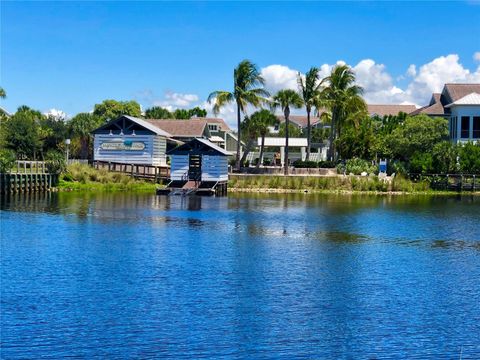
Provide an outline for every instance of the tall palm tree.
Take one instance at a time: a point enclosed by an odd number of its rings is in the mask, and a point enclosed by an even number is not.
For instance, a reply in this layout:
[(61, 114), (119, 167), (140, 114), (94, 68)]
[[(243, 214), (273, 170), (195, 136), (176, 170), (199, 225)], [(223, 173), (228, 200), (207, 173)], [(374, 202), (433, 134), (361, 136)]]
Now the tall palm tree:
[(303, 105), (303, 101), (301, 97), (298, 93), (293, 90), (289, 89), (284, 89), (286, 90), (281, 90), (274, 95), (271, 103), (273, 109), (280, 107), (284, 113), (285, 121), (285, 171), (285, 175), (288, 175), (289, 145), (289, 122), (290, 108), (301, 108)]
[(303, 99), (304, 104), (306, 108), (307, 116), (307, 147), (306, 160), (308, 161), (310, 157), (311, 139), (311, 124), (310, 117), (312, 109), (316, 104), (320, 88), (319, 73), (319, 69), (313, 66), (305, 75), (304, 78), (299, 71), (297, 75), (297, 80), (299, 87), (300, 93)]
[(270, 95), (263, 87), (265, 82), (257, 66), (248, 60), (243, 60), (234, 70), (234, 87), (233, 92), (225, 91), (215, 91), (210, 94), (208, 98), (209, 102), (215, 101), (213, 109), (214, 113), (218, 114), (220, 108), (231, 102), (235, 101), (237, 106), (237, 126), (238, 136), (236, 158), (236, 168), (240, 170), (241, 126), (241, 114), (245, 113), (247, 105), (250, 104), (256, 107), (260, 106), (263, 102), (267, 102), (265, 98)]
[(323, 106), (330, 110), (331, 114), (330, 146), (328, 156), (329, 160), (336, 160), (335, 144), (335, 140), (340, 134), (342, 125), (347, 121), (354, 121), (355, 116), (366, 111), (366, 104), (361, 96), (363, 92), (363, 88), (355, 84), (355, 74), (349, 66), (345, 65), (337, 65), (332, 70), (331, 74), (321, 81), (321, 86), (324, 86), (319, 95), (316, 107), (319, 108)]
[(102, 123), (103, 119), (100, 117), (90, 113), (79, 113), (70, 120), (68, 124), (70, 132), (72, 136), (79, 139), (80, 145), (80, 157), (83, 159), (87, 159), (89, 156), (91, 146), (91, 142), (92, 138), (91, 132), (96, 128)]
[(261, 164), (261, 160), (262, 162), (264, 152), (265, 144), (265, 138), (269, 131), (269, 127), (273, 126), (278, 123), (277, 117), (270, 111), (266, 109), (261, 110), (256, 112), (251, 115), (251, 118), (258, 132), (261, 137), (261, 143), (260, 150), (259, 159), (256, 165), (257, 169)]
[(6, 98), (6, 94), (5, 90), (1, 87), (0, 88), (0, 98)]

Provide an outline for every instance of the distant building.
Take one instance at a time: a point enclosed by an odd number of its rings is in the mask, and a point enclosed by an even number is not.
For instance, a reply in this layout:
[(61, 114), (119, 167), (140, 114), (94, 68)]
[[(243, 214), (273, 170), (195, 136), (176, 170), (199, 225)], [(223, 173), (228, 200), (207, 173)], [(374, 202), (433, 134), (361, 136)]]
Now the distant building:
[(217, 118), (192, 118), (187, 120), (167, 119), (146, 119), (146, 121), (159, 128), (171, 134), (172, 138), (185, 142), (189, 141), (195, 138), (204, 138), (218, 146), (226, 150), (232, 154), (236, 153), (237, 138), (230, 128), (223, 119)]
[(367, 109), (368, 113), (371, 117), (376, 116), (382, 117), (387, 116), (395, 116), (402, 112), (403, 113), (409, 114), (417, 110), (415, 105), (391, 104), (368, 104)]
[(411, 113), (411, 115), (424, 114), (431, 116), (440, 116), (449, 120), (449, 124), (450, 138), (455, 142), (480, 141), (480, 84), (445, 84), (442, 92), (433, 94), (429, 104)]

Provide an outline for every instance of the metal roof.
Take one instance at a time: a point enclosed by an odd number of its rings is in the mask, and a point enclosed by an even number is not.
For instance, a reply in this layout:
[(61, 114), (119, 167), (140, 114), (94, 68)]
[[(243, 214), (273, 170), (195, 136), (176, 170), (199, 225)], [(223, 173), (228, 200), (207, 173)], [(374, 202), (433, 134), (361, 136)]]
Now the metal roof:
[[(267, 146), (285, 146), (286, 144), (286, 139), (283, 137), (265, 137), (265, 141), (264, 145)], [(289, 138), (289, 147), (306, 147), (307, 145), (307, 138)], [(262, 140), (261, 136), (258, 139), (258, 146), (261, 146)]]
[(480, 94), (474, 92), (467, 95), (457, 100), (452, 103), (445, 106), (447, 108), (458, 105), (480, 105)]

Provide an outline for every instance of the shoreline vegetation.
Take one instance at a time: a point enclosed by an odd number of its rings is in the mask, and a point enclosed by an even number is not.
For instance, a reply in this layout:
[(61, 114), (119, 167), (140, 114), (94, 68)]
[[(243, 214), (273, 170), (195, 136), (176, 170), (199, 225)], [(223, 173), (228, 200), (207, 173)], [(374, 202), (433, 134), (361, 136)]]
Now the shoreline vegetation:
[[(389, 181), (385, 181), (375, 176), (360, 177), (356, 176), (318, 176), (292, 175), (288, 176), (278, 175), (253, 175), (245, 176), (231, 175), (228, 190), (231, 193), (305, 193), (309, 194), (328, 193), (351, 194), (404, 195), (413, 194), (454, 195), (454, 192), (431, 190), (427, 181), (416, 182), (400, 177), (393, 178)], [(97, 169), (81, 164), (69, 165), (66, 172), (60, 176), (58, 186), (53, 190), (64, 192), (75, 191), (82, 192), (117, 192), (122, 191), (144, 193), (150, 192), (154, 193), (156, 189), (165, 186), (160, 184), (133, 179), (129, 175), (109, 172), (105, 169)], [(479, 192), (469, 193), (479, 195)]]

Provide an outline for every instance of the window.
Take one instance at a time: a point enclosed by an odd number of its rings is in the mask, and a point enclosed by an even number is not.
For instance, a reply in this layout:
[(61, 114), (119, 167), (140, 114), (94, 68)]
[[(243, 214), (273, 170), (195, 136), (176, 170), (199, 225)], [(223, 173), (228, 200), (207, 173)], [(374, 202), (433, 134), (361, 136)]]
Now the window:
[(473, 119), (473, 138), (475, 139), (479, 139), (480, 137), (480, 116), (474, 116)]
[(464, 138), (469, 138), (470, 116), (462, 116), (461, 119), (461, 138), (466, 139)]
[(211, 131), (218, 131), (218, 125), (216, 124), (208, 124), (208, 129)]
[(451, 116), (450, 127), (450, 135), (451, 139), (455, 140), (457, 137), (457, 118), (458, 117), (454, 116), (452, 118)]

